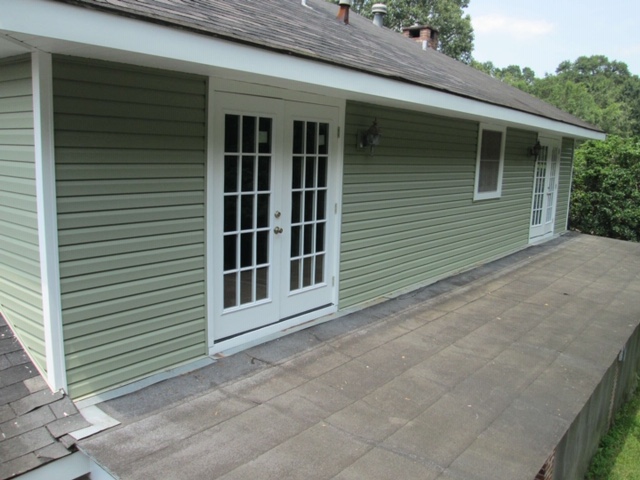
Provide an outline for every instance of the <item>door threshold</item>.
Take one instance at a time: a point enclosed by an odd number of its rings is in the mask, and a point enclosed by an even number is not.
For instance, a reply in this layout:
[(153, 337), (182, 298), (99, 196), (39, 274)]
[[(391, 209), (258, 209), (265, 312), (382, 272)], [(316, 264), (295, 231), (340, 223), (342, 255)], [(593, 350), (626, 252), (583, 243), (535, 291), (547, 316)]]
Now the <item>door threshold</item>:
[(247, 332), (216, 342), (209, 347), (209, 355), (215, 358), (222, 358), (258, 345), (281, 337), (295, 332), (336, 318), (337, 306), (333, 305), (312, 310), (299, 315), (282, 320), (264, 327)]

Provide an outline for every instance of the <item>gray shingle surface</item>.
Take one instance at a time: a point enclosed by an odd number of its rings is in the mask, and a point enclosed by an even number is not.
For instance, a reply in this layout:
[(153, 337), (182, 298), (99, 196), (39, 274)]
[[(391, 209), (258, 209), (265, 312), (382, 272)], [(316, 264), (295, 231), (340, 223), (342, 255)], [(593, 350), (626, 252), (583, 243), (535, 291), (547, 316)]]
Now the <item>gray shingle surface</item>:
[(35, 455), (42, 460), (53, 460), (61, 458), (69, 454), (69, 452), (65, 446), (60, 443), (56, 442), (45, 447), (35, 451)]
[(0, 463), (0, 479), (8, 479), (20, 474), (34, 469), (38, 467), (42, 464), (41, 462), (34, 453), (29, 453), (18, 458)]
[(76, 414), (63, 418), (61, 418), (47, 424), (47, 428), (54, 437), (58, 438), (66, 434), (91, 426), (91, 424), (85, 420), (81, 414)]
[(487, 103), (497, 105), (597, 131), (599, 129), (538, 99), (434, 50), (423, 50), (419, 44), (390, 29), (375, 27), (371, 21), (352, 12), (349, 26), (336, 20), (338, 6), (321, 0), (309, 0), (306, 7), (298, 0), (191, 0), (187, 2), (180, 0), (58, 0), (63, 2), (99, 9), (147, 21), (189, 30), (204, 34), (341, 66), (442, 91)]
[(50, 434), (46, 428), (42, 427), (27, 432), (7, 440), (0, 443), (0, 456), (5, 462), (23, 456), (27, 452), (33, 451), (47, 446), (52, 444), (56, 441)]
[[(52, 392), (31, 362), (3, 318), (0, 315), (0, 341), (1, 345), (0, 354), (0, 480), (9, 479), (74, 452), (75, 439), (64, 434), (89, 426), (71, 400), (61, 392)], [(64, 437), (64, 441), (57, 441), (56, 437)]]
[(39, 407), (47, 405), (62, 398), (65, 395), (61, 392), (52, 392), (47, 389), (38, 391), (20, 399), (15, 402), (11, 403), (11, 406), (17, 415), (23, 415), (34, 410)]
[(64, 396), (64, 397), (50, 405), (51, 410), (58, 419), (64, 418), (79, 413), (75, 405), (68, 397)]
[[(573, 234), (522, 251), (437, 284), (328, 323), (322, 324), (225, 358), (202, 369), (99, 405), (123, 425), (79, 441), (80, 447), (122, 480), (158, 478), (203, 479), (323, 479), (532, 480), (607, 373), (632, 334), (634, 343), (640, 319), (640, 244)], [(238, 361), (252, 366), (251, 371), (238, 368)], [(229, 366), (236, 371), (236, 378), (229, 378)], [(594, 411), (587, 410), (589, 418), (596, 418)], [(637, 368), (635, 359), (627, 368)]]
[(44, 406), (34, 411), (28, 413), (24, 415), (19, 416), (14, 419), (0, 425), (0, 431), (2, 434), (3, 438), (8, 439), (47, 424), (51, 422), (55, 421), (55, 417), (48, 406)]

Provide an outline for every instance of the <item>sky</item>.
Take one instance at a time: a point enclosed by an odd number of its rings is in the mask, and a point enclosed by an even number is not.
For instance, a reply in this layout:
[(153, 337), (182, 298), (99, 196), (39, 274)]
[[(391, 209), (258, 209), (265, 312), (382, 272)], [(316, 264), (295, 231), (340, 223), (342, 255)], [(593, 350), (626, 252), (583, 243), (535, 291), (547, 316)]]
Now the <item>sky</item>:
[(553, 74), (560, 63), (565, 60), (575, 61), (579, 56), (604, 55), (610, 59), (625, 62), (632, 74), (640, 75), (640, 0), (470, 0), (469, 7), (464, 11), (471, 16), (475, 36), (473, 58), (481, 62), (492, 61), (496, 67), (503, 68), (513, 64), (532, 68), (538, 77), (543, 77), (545, 73)]

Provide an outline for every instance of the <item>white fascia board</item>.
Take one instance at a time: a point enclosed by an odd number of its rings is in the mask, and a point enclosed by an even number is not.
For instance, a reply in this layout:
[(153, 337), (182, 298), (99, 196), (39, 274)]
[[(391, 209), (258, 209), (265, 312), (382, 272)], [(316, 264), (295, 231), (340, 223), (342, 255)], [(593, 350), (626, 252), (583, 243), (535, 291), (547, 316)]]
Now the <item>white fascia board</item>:
[(53, 479), (64, 480), (71, 480), (76, 479), (91, 472), (91, 459), (81, 452), (76, 452), (69, 455), (45, 464), (44, 465), (19, 476), (20, 480), (49, 480)]
[(37, 51), (31, 54), (32, 67), (34, 129), (36, 195), (43, 316), (47, 374), (45, 378), (53, 391), (67, 390), (64, 350), (61, 306), (56, 203), (54, 147), (53, 113), (52, 60), (49, 53)]
[(161, 68), (169, 68), (207, 75), (218, 75), (241, 80), (260, 79), (275, 85), (295, 85), (299, 89), (324, 93), (346, 99), (363, 101), (483, 121), (498, 121), (508, 125), (584, 139), (605, 139), (604, 134), (584, 128), (428, 88), (346, 68), (219, 39), (214, 37), (134, 19), (118, 15), (46, 0), (0, 0), (0, 32), (17, 34), (19, 39), (45, 51), (134, 63)]
[(81, 451), (77, 451), (69, 455), (45, 464), (35, 469), (25, 473), (19, 476), (20, 480), (73, 480), (88, 475), (91, 480), (114, 480), (116, 479), (89, 456)]

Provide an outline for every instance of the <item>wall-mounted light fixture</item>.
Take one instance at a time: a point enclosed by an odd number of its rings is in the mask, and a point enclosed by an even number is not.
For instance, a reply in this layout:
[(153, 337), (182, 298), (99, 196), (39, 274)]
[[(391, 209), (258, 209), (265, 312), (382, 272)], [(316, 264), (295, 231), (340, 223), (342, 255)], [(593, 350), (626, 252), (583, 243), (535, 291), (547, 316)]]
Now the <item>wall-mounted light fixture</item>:
[(360, 131), (357, 135), (357, 144), (358, 148), (364, 148), (369, 147), (372, 154), (375, 147), (379, 145), (381, 140), (381, 131), (377, 124), (377, 119), (374, 119), (373, 124), (364, 132)]
[(534, 157), (534, 160), (538, 160), (537, 159), (542, 149), (542, 147), (539, 140), (537, 140), (535, 144), (531, 147), (529, 147), (528, 152), (530, 156)]

